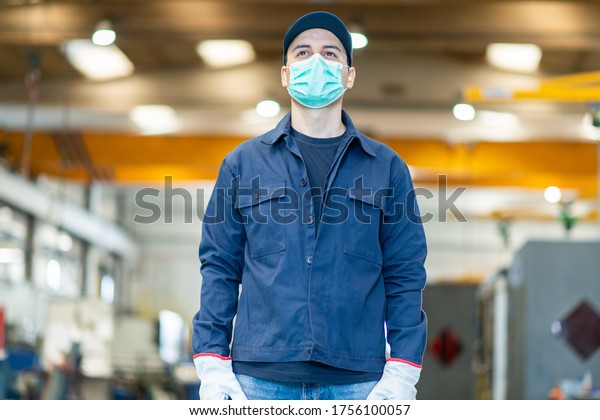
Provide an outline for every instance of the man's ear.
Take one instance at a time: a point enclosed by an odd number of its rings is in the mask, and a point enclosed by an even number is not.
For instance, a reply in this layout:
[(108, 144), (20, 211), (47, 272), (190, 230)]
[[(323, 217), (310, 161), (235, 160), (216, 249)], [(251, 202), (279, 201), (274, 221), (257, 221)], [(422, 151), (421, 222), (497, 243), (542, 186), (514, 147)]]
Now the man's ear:
[(285, 66), (282, 66), (281, 71), (281, 83), (283, 87), (287, 88), (289, 84), (289, 67)]
[(354, 67), (350, 67), (348, 70), (348, 74), (346, 83), (346, 87), (347, 89), (351, 89), (353, 86), (355, 82), (356, 76), (356, 70)]

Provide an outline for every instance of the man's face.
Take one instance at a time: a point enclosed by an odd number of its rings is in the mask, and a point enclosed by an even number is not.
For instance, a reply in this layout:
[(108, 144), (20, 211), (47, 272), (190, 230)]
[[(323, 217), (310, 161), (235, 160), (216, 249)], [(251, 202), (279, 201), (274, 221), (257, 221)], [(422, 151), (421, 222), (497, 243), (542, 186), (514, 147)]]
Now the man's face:
[[(289, 80), (289, 66), (297, 62), (308, 59), (315, 54), (320, 54), (327, 60), (338, 62), (345, 66), (348, 66), (348, 58), (344, 48), (340, 40), (331, 32), (327, 30), (319, 28), (313, 28), (305, 31), (301, 33), (293, 40), (288, 49), (286, 57), (287, 62), (287, 66), (283, 66), (281, 70), (282, 86), (287, 88)], [(353, 87), (355, 76), (355, 68), (344, 67), (342, 73), (342, 80), (348, 89)]]

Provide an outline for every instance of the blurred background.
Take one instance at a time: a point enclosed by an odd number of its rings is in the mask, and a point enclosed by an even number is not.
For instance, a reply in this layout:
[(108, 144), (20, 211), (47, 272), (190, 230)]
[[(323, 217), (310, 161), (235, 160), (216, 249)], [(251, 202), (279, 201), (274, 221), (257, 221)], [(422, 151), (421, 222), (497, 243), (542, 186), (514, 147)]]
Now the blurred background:
[(289, 109), (290, 98), (279, 82), (283, 35), (292, 22), (309, 11), (328, 10), (340, 16), (354, 34), (355, 87), (346, 93), (344, 104), (360, 131), (394, 148), (408, 162), (417, 188), (429, 246), (428, 283), (423, 302), (430, 319), (428, 343), (418, 397), (422, 399), (522, 399), (599, 398), (600, 364), (600, 141), (600, 5), (597, 1), (423, 0), (145, 0), (0, 0), (0, 399), (197, 399), (198, 382), (191, 362), (190, 325), (198, 306), (201, 279), (197, 254), (203, 212), (223, 156), (241, 142), (272, 128)]

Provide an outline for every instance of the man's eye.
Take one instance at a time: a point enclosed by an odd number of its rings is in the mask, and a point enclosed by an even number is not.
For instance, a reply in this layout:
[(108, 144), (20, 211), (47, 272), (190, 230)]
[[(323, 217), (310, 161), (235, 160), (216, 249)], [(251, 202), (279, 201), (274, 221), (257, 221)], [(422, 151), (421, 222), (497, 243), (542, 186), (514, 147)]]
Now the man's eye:
[(333, 58), (337, 57), (335, 53), (331, 51), (328, 51), (324, 54), (328, 57), (333, 57)]

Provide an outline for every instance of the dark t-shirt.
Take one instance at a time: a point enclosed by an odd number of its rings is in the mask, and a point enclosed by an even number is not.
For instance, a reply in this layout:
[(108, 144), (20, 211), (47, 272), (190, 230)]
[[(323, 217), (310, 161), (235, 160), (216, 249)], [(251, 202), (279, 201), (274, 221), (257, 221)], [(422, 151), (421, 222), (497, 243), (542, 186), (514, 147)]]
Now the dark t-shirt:
[(291, 128), (291, 133), (301, 152), (307, 171), (311, 194), (313, 205), (315, 228), (318, 233), (321, 214), (322, 199), (327, 176), (331, 168), (338, 149), (344, 138), (345, 134), (336, 137), (326, 138), (316, 138), (307, 136)]

